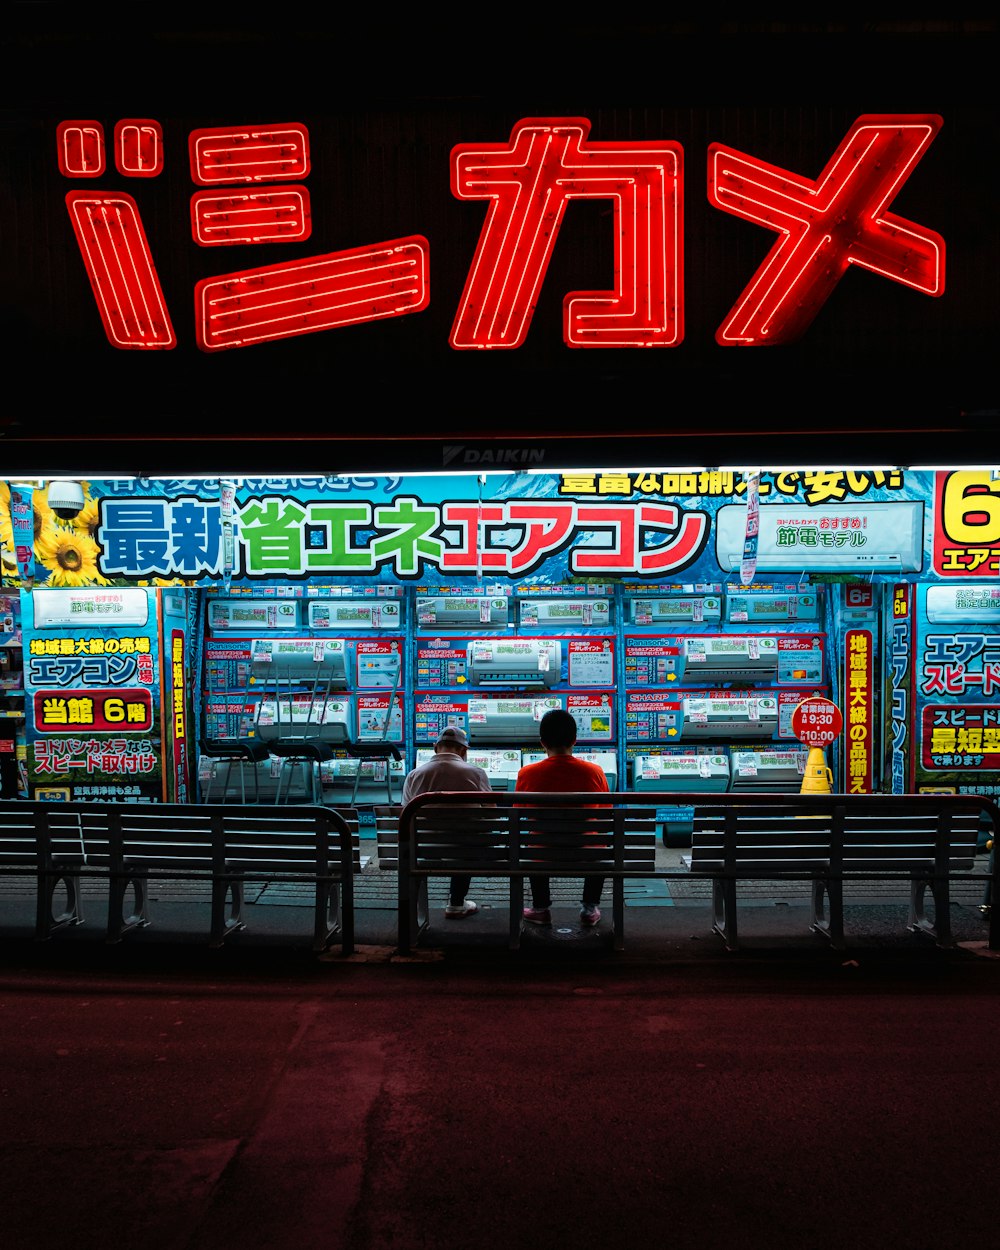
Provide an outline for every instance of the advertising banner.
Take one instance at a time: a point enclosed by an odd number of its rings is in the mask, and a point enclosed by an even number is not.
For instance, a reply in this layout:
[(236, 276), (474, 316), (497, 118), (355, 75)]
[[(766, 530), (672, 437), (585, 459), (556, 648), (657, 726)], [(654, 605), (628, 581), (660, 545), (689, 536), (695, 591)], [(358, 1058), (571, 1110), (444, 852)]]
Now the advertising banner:
[[(45, 590), (24, 597), (23, 629), (27, 731), (27, 770), (31, 797), (54, 800), (115, 800), (139, 802), (163, 800), (160, 668), (154, 591), (98, 588), (60, 595), (51, 603)], [(142, 624), (119, 624), (127, 608)]]
[[(33, 492), (36, 580), (46, 587), (125, 586), (140, 584), (230, 585), (234, 594), (272, 583), (352, 579), (375, 583), (529, 581), (541, 586), (586, 580), (606, 583), (626, 579), (714, 584), (742, 567), (752, 479), (740, 472), (707, 470), (669, 473), (662, 471), (462, 474), (452, 476), (243, 478), (224, 485), (210, 480), (126, 478), (86, 482), (83, 509), (69, 521), (47, 508), (44, 489)], [(896, 470), (805, 470), (760, 473), (757, 489), (759, 526), (756, 574), (859, 571), (878, 578), (911, 571), (942, 579), (955, 574), (940, 550), (943, 525), (933, 515), (942, 495), (931, 473)], [(946, 517), (948, 533), (967, 534), (981, 519), (968, 500), (974, 482)], [(989, 523), (982, 530), (988, 556), (993, 519), (993, 490), (975, 496)], [(10, 494), (0, 492), (0, 539), (10, 548)], [(18, 576), (8, 561), (5, 576), (13, 585)], [(267, 610), (255, 601), (246, 611)]]

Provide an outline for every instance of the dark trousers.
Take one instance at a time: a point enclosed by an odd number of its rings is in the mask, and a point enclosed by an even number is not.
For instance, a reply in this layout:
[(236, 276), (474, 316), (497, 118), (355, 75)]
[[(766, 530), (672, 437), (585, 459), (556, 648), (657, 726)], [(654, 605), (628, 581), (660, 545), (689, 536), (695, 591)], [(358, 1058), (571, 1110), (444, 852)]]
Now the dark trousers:
[(450, 884), (450, 904), (453, 906), (461, 906), (465, 899), (472, 880), (471, 875), (457, 875), (451, 877)]
[[(550, 877), (542, 875), (531, 875), (529, 879), (533, 904), (534, 908), (545, 909), (551, 907)], [(595, 876), (588, 876), (583, 878), (582, 902), (583, 906), (597, 906), (600, 902), (605, 878), (599, 878)]]

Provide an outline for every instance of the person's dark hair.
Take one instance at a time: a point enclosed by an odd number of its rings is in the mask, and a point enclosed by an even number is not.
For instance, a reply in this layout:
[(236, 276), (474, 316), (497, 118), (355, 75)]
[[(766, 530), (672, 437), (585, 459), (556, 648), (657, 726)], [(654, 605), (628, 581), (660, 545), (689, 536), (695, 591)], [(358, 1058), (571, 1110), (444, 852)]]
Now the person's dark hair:
[(571, 748), (575, 744), (577, 737), (576, 721), (570, 713), (563, 709), (552, 709), (544, 714), (539, 724), (539, 737), (543, 746), (555, 749)]

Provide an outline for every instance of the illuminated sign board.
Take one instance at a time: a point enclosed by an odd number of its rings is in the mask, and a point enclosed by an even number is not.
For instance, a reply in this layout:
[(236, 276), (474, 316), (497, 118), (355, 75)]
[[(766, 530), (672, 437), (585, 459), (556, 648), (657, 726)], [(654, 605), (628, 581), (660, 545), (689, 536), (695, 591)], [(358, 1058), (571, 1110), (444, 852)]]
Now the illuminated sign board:
[[(456, 144), (451, 153), (451, 191), (460, 200), (484, 200), (489, 206), (454, 318), (449, 343), (457, 350), (513, 350), (524, 344), (566, 210), (574, 199), (609, 202), (614, 252), (612, 285), (606, 289), (570, 291), (563, 300), (563, 341), (578, 349), (672, 347), (684, 341), (684, 149), (674, 140), (592, 141), (587, 118), (552, 116), (519, 120), (507, 140)], [(716, 334), (720, 346), (785, 344), (803, 333), (851, 264), (935, 297), (945, 290), (945, 245), (942, 236), (889, 210), (943, 122), (937, 115), (881, 114), (859, 116), (815, 181), (719, 144), (709, 145), (708, 201), (716, 208), (776, 231), (780, 237)], [(196, 344), (209, 353), (424, 311), (429, 302), (430, 244), (422, 235), (413, 235), (217, 275), (195, 284)], [(301, 122), (193, 130), (189, 136), (190, 177), (198, 187), (190, 202), (191, 234), (201, 247), (304, 242), (311, 234), (309, 131)], [(171, 349), (177, 342), (138, 202), (127, 194), (93, 185), (65, 196), (70, 218), (109, 343), (120, 349)], [(103, 124), (70, 120), (57, 126), (57, 166), (66, 179), (99, 179), (108, 168)], [(153, 178), (163, 169), (162, 127), (152, 119), (125, 119), (114, 126), (115, 168), (126, 177)]]

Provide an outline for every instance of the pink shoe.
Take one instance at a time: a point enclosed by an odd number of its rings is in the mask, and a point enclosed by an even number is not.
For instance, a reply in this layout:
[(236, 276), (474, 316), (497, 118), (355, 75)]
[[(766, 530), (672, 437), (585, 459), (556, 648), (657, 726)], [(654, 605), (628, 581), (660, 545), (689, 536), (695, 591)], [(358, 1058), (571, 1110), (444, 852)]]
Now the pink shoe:
[(550, 925), (551, 921), (550, 908), (545, 908), (525, 907), (523, 910), (523, 920), (529, 923), (540, 925)]
[(601, 910), (595, 905), (589, 905), (581, 908), (580, 919), (582, 925), (588, 927), (597, 925), (601, 919)]

